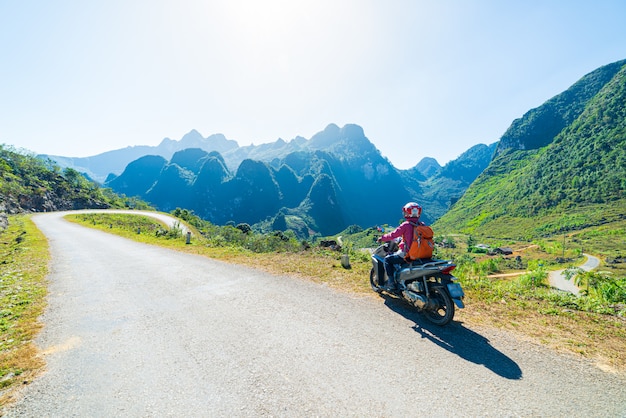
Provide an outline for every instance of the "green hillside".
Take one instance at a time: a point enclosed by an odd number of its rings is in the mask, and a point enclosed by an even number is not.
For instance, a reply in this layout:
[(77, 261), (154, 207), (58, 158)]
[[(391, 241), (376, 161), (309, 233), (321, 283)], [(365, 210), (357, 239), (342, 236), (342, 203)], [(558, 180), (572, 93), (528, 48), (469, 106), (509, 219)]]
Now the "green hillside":
[(526, 114), (522, 119), (515, 121), (501, 140), (494, 158), (488, 167), (468, 189), (462, 198), (435, 225), (439, 231), (461, 232), (479, 237), (495, 237), (529, 241), (534, 239), (622, 221), (626, 218), (626, 60), (600, 68), (584, 77), (567, 91)]
[(92, 208), (127, 207), (139, 207), (147, 205), (135, 199), (122, 198), (108, 189), (101, 188), (95, 183), (73, 169), (69, 168), (62, 170), (55, 164), (49, 161), (44, 161), (29, 153), (20, 151), (8, 146), (0, 145), (0, 214), (5, 213), (13, 214), (27, 212), (38, 212)]

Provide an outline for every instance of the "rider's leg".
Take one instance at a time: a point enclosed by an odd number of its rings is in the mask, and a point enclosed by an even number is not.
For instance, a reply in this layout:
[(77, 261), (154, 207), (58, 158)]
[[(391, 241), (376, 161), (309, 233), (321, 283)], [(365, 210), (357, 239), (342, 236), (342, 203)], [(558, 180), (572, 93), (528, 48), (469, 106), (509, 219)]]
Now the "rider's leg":
[(388, 279), (384, 287), (386, 291), (387, 290), (395, 290), (396, 284), (394, 279), (395, 269), (395, 264), (399, 264), (403, 262), (403, 256), (396, 254), (392, 254), (385, 257), (384, 262), (385, 269), (388, 277)]

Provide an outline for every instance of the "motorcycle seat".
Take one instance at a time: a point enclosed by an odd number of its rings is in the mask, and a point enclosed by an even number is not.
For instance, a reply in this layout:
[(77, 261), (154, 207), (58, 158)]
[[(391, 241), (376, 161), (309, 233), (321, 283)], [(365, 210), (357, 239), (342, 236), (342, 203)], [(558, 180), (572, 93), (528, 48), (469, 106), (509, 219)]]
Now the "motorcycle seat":
[(423, 265), (427, 263), (432, 263), (430, 262), (437, 261), (430, 258), (426, 258), (422, 259), (417, 259), (412, 261), (408, 263), (411, 266), (419, 266)]
[(405, 263), (405, 267), (406, 266), (413, 268), (428, 268), (433, 267), (444, 264), (448, 264), (450, 262), (447, 260), (438, 260), (430, 258), (426, 259), (418, 259), (414, 260), (409, 263)]

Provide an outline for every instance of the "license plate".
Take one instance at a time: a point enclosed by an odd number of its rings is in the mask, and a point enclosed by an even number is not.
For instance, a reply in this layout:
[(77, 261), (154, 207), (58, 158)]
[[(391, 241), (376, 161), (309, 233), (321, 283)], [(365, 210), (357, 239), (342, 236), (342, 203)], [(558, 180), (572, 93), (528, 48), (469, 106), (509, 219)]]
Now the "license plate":
[(462, 288), (460, 284), (456, 283), (450, 283), (446, 285), (448, 286), (447, 287), (451, 297), (454, 298), (460, 298), (464, 297), (464, 293)]

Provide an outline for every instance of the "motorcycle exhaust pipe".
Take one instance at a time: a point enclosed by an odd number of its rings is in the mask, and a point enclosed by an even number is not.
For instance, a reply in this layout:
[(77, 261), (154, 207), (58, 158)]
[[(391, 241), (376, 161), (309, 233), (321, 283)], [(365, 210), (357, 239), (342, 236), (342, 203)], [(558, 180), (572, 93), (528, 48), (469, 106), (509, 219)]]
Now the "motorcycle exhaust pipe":
[(403, 297), (412, 304), (419, 309), (423, 309), (427, 304), (428, 303), (428, 299), (424, 296), (408, 290), (406, 290), (402, 292)]

